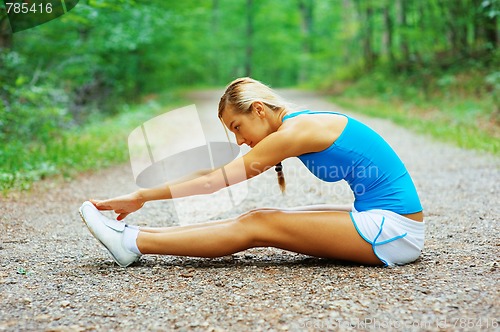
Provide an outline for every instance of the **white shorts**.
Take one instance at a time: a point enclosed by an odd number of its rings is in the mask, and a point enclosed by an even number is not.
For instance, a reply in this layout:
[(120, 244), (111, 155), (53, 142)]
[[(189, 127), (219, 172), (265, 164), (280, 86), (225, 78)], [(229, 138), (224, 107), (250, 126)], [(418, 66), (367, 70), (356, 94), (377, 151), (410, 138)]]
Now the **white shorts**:
[(356, 211), (353, 206), (352, 212), (350, 213), (351, 219), (356, 229), (362, 238), (372, 245), (375, 254), (386, 266), (403, 265), (415, 261), (420, 255), (424, 245), (425, 229), (425, 223), (415, 221), (393, 212), (385, 210), (371, 210), (360, 212)]

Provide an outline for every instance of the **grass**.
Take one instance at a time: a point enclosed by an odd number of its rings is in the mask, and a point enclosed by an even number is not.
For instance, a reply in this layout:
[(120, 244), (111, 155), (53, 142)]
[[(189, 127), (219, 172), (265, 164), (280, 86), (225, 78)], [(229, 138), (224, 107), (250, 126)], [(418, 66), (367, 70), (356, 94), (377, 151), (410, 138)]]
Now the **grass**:
[(341, 84), (341, 91), (336, 91), (330, 100), (345, 108), (371, 116), (389, 119), (398, 124), (420, 133), (427, 134), (441, 141), (449, 142), (463, 148), (483, 151), (496, 155), (500, 154), (500, 118), (498, 106), (499, 80), (490, 85), (480, 83), (480, 79), (495, 77), (498, 80), (500, 73), (487, 74), (483, 72), (462, 72), (453, 74), (448, 73), (440, 77), (428, 78), (422, 82), (417, 82), (407, 77), (396, 79), (383, 77), (379, 74), (369, 75), (352, 84)]
[[(494, 154), (499, 154), (500, 150), (500, 138), (498, 134), (498, 129), (486, 129), (487, 123), (482, 124), (475, 119), (474, 112), (467, 113), (462, 117), (456, 117), (453, 111), (435, 111), (433, 108), (425, 108), (417, 106), (397, 100), (390, 102), (373, 97), (369, 98), (357, 98), (338, 96), (340, 97), (333, 97), (332, 101), (345, 108), (353, 110), (370, 116), (389, 119), (398, 124), (416, 131), (420, 133), (427, 134), (441, 141), (449, 142), (463, 148), (484, 151)], [(438, 109), (445, 110), (447, 105), (443, 106), (435, 105)]]
[(181, 105), (182, 100), (178, 97), (169, 98), (168, 103), (163, 103), (165, 96), (160, 97), (138, 105), (124, 106), (122, 112), (115, 116), (108, 118), (95, 118), (87, 124), (61, 133), (47, 143), (35, 142), (24, 143), (20, 142), (11, 142), (6, 146), (0, 148), (0, 191), (5, 195), (12, 190), (25, 190), (30, 188), (33, 183), (50, 176), (62, 176), (69, 179), (80, 172), (99, 169), (124, 162), (128, 159), (127, 139), (130, 132), (147, 120)]

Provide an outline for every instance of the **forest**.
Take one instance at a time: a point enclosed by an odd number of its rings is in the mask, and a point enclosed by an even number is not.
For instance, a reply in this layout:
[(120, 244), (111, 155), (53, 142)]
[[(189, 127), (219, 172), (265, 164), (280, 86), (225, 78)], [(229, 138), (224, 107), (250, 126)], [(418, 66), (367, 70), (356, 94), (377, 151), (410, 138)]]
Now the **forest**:
[[(189, 0), (181, 1), (149, 0), (82, 0), (64, 15), (29, 29), (13, 32), (5, 1), (0, 4), (0, 190), (29, 187), (32, 182), (53, 175), (70, 176), (73, 172), (101, 167), (126, 160), (123, 138), (138, 123), (174, 104), (182, 104), (182, 90), (211, 87), (222, 87), (236, 77), (251, 76), (276, 88), (289, 87), (317, 90), (341, 106), (372, 115), (381, 116), (462, 146), (496, 154), (500, 149), (500, 105), (499, 0)], [(109, 143), (92, 164), (80, 159), (81, 151), (97, 138)], [(122, 128), (113, 138), (107, 135), (114, 128)]]

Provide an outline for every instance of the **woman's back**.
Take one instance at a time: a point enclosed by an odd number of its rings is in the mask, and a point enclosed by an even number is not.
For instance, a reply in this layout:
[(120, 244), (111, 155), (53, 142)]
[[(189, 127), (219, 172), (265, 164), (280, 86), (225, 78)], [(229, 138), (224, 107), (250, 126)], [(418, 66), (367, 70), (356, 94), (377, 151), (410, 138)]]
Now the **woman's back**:
[[(421, 211), (422, 209), (414, 184), (404, 164), (386, 141), (372, 129), (351, 117), (343, 115), (348, 120), (343, 130), (329, 147), (321, 151), (303, 154), (298, 157), (313, 174), (324, 181), (333, 182), (341, 180), (347, 181), (355, 196), (354, 207), (359, 211), (363, 211), (375, 209), (389, 210), (401, 214), (409, 214)], [(286, 115), (282, 121), (304, 114), (324, 114), (324, 112), (315, 112), (307, 110)]]

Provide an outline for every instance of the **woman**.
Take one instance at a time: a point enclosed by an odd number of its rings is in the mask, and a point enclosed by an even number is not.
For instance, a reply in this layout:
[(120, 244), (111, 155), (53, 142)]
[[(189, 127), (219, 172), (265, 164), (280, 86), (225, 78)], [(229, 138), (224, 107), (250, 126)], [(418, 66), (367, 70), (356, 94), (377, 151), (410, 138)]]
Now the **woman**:
[[(417, 260), (424, 243), (424, 226), (422, 208), (414, 185), (403, 163), (387, 143), (371, 129), (358, 121), (343, 114), (307, 111), (294, 112), (270, 87), (250, 78), (239, 78), (228, 86), (219, 103), (219, 117), (225, 126), (235, 134), (238, 145), (247, 144), (252, 148), (247, 154), (218, 169), (192, 179), (164, 185), (153, 189), (141, 189), (133, 193), (108, 200), (85, 202), (80, 209), (80, 214), (92, 233), (110, 252), (119, 265), (125, 267), (136, 261), (143, 254), (161, 254), (204, 257), (220, 257), (255, 247), (274, 247), (319, 257), (336, 259), (371, 265), (401, 265)], [(232, 219), (187, 226), (160, 228), (138, 228), (106, 217), (97, 210), (115, 210), (119, 221), (143, 206), (145, 202), (172, 198), (175, 191), (175, 197), (214, 193), (230, 184), (254, 177), (276, 165), (280, 187), (285, 188), (281, 161), (289, 157), (299, 157), (308, 169), (319, 178), (326, 181), (347, 180), (355, 196), (354, 206), (348, 208), (313, 206), (294, 209), (256, 209)], [(246, 176), (238, 176), (243, 166)]]

